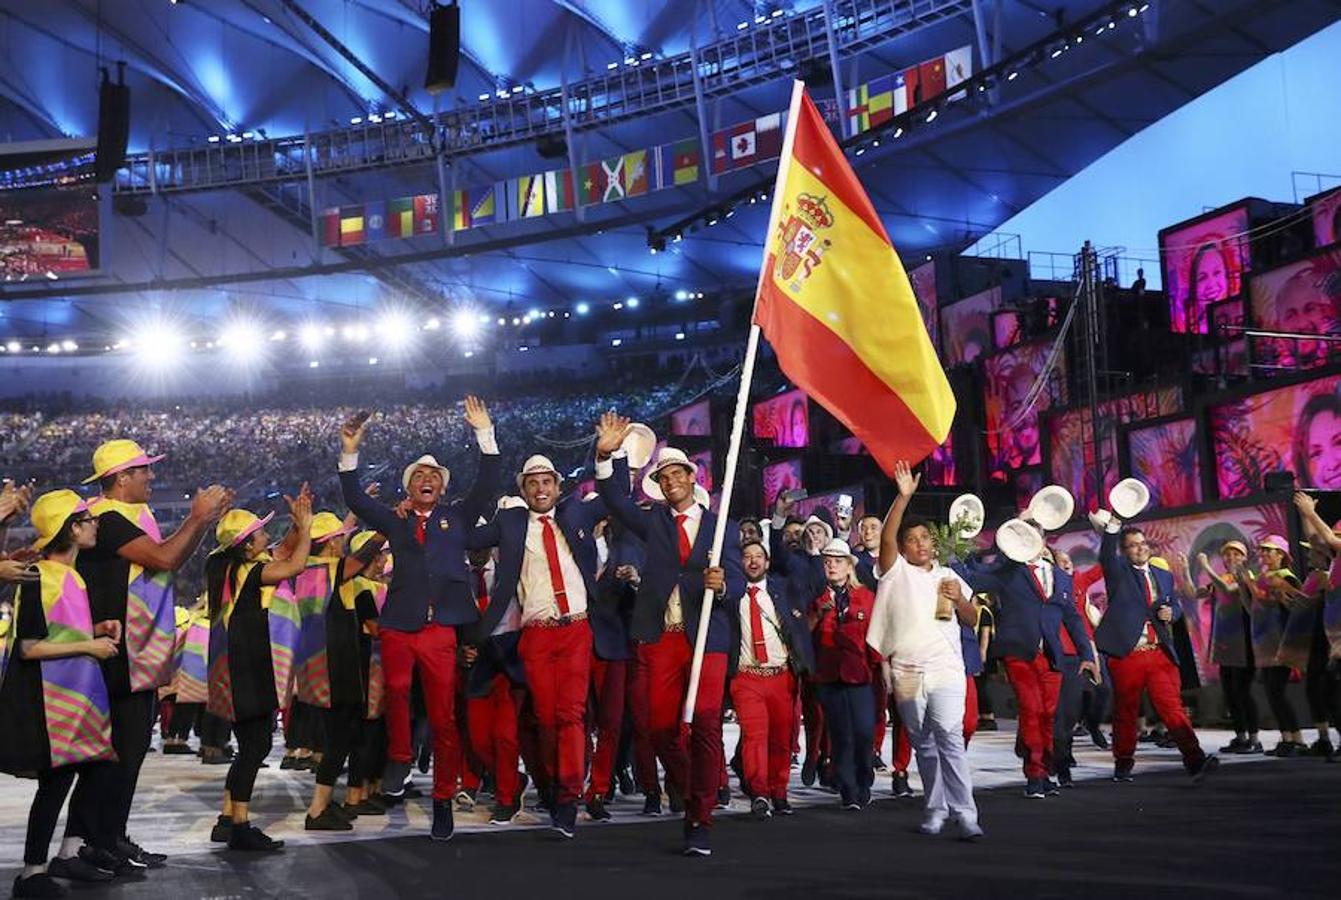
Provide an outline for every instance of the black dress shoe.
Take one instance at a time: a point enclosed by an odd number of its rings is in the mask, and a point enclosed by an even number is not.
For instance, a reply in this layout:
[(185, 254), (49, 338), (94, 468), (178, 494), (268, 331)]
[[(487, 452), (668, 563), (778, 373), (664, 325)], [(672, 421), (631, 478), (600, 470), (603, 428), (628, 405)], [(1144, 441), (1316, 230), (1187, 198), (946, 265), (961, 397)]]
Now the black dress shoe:
[(586, 810), (591, 819), (596, 822), (610, 821), (613, 817), (606, 807), (604, 800), (600, 797), (592, 797), (586, 804)]
[(77, 856), (67, 858), (56, 858), (50, 861), (47, 871), (49, 875), (54, 877), (77, 882), (88, 883), (102, 883), (112, 881), (115, 876), (113, 872), (98, 867)]
[(433, 804), (433, 822), (431, 832), (432, 840), (442, 842), (450, 841), (454, 833), (454, 822), (452, 802), (434, 799)]
[(660, 792), (646, 794), (642, 814), (643, 816), (660, 816), (662, 813), (662, 805)]
[(67, 889), (61, 885), (48, 873), (39, 873), (26, 877), (16, 877), (13, 888), (13, 898), (59, 898), (67, 895)]

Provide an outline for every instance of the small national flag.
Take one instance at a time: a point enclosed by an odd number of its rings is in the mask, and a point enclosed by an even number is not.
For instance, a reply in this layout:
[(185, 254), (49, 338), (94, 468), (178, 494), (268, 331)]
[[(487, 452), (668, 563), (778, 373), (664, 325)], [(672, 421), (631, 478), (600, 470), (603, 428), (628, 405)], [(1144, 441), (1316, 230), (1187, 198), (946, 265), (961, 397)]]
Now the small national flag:
[(730, 147), (731, 129), (725, 129), (713, 133), (711, 138), (712, 142), (712, 149), (711, 170), (713, 174), (721, 174), (728, 171), (732, 168), (730, 153)]
[(868, 102), (868, 84), (863, 84), (848, 91), (848, 105), (849, 133), (856, 134), (867, 130), (871, 127)]
[(413, 199), (413, 208), (414, 234), (420, 235), (437, 233), (439, 228), (439, 196), (435, 194), (416, 195)]
[(673, 168), (673, 182), (676, 186), (697, 182), (699, 175), (699, 165), (701, 156), (699, 142), (694, 139), (687, 139), (672, 144)]
[(913, 107), (927, 99), (920, 81), (920, 71), (919, 66), (911, 66), (902, 72), (908, 108)]
[[(972, 76), (972, 49), (969, 44), (949, 52), (945, 56), (946, 88), (953, 88), (967, 80)], [(962, 99), (967, 95), (963, 90), (948, 98), (953, 101)]]
[(612, 202), (624, 198), (626, 192), (624, 179), (625, 156), (620, 156), (610, 160), (602, 160), (601, 164), (604, 181), (604, 192), (602, 198), (603, 202)]
[(490, 185), (473, 188), (468, 191), (468, 198), (470, 202), (470, 219), (471, 227), (500, 222), (498, 192), (496, 185)]
[(516, 178), (516, 191), (514, 195), (516, 202), (517, 218), (526, 218), (544, 215), (544, 174), (536, 174)]
[(868, 84), (868, 93), (867, 104), (869, 115), (869, 128), (878, 128), (892, 119), (894, 114), (893, 109), (894, 80), (893, 76), (885, 76), (874, 80)]
[(414, 230), (413, 197), (392, 199), (388, 204), (387, 227), (387, 235), (392, 238), (407, 238), (413, 236)]
[(601, 162), (593, 162), (585, 165), (581, 168), (579, 176), (579, 195), (582, 205), (591, 205), (603, 202), (604, 192), (604, 170)]
[(890, 476), (899, 459), (915, 465), (946, 441), (955, 411), (954, 397), (927, 333), (911, 285), (877, 213), (830, 130), (798, 80), (794, 87), (783, 158), (779, 168), (756, 300), (755, 323), (761, 327), (787, 377), (842, 422)]
[(362, 205), (340, 207), (340, 246), (348, 246), (364, 243), (365, 225)]
[(729, 168), (734, 169), (752, 165), (757, 159), (756, 123), (752, 121), (738, 125), (731, 129), (730, 158)]
[(469, 201), (466, 190), (458, 190), (450, 193), (451, 227), (453, 231), (461, 231), (471, 228), (471, 222)]
[(754, 124), (755, 136), (756, 161), (762, 161), (778, 157), (781, 153), (784, 133), (782, 127), (782, 113), (776, 113), (756, 119)]
[(331, 247), (340, 245), (340, 212), (338, 207), (324, 209), (321, 218), (321, 241), (323, 246)]
[(369, 243), (386, 239), (386, 201), (378, 200), (365, 203), (365, 241)]
[(910, 108), (909, 95), (907, 87), (907, 79), (905, 71), (893, 75), (893, 88), (892, 92), (893, 112), (895, 116), (901, 115)]
[(548, 171), (544, 175), (545, 182), (544, 187), (545, 211), (549, 213), (572, 210), (574, 206), (572, 173), (570, 169)]
[(947, 83), (945, 60), (943, 56), (920, 64), (919, 69), (919, 77), (923, 100), (931, 100), (946, 91)]
[(640, 150), (623, 155), (623, 172), (625, 191), (625, 195), (629, 197), (642, 195), (648, 193), (647, 150)]

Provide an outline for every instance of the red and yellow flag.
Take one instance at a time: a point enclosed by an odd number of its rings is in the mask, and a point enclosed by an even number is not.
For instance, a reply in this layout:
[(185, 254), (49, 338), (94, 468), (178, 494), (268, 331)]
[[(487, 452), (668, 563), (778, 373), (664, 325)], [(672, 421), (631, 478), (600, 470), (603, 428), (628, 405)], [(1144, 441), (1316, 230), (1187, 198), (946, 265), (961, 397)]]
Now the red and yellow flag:
[(919, 462), (946, 440), (956, 410), (954, 396), (928, 336), (910, 283), (886, 232), (867, 195), (802, 83), (795, 84), (758, 287), (754, 318), (773, 347), (785, 374), (842, 422), (866, 446), (882, 469), (891, 475), (896, 461)]

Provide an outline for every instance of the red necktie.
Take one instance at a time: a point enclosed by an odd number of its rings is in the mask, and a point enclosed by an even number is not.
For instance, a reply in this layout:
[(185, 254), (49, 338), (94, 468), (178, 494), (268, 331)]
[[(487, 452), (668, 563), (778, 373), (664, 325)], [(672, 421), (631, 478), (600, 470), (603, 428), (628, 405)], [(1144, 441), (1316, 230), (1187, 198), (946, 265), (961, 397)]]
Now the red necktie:
[(427, 532), (427, 516), (416, 514), (416, 526), (415, 537), (420, 546), (425, 545)]
[(769, 658), (764, 634), (761, 610), (757, 597), (760, 589), (756, 586), (748, 586), (747, 590), (749, 602), (750, 626), (754, 658), (757, 665), (767, 665)]
[(476, 600), (478, 609), (482, 612), (486, 610), (489, 604), (489, 598), (485, 573), (485, 569), (482, 567), (474, 570), (476, 578)]
[(569, 609), (559, 555), (556, 537), (552, 523), (552, 516), (544, 515), (539, 518), (542, 525), (542, 537), (552, 584), (560, 616), (565, 616), (569, 615)]
[[(1152, 606), (1154, 601), (1153, 584), (1153, 577), (1147, 568), (1141, 572), (1145, 587), (1148, 608)], [(1147, 618), (1145, 629), (1145, 635), (1147, 640), (1150, 644), (1154, 644), (1158, 643), (1157, 636), (1152, 622)]]
[(682, 566), (687, 563), (692, 551), (692, 545), (687, 532), (685, 524), (688, 518), (687, 514), (676, 514), (675, 519), (677, 524), (679, 561)]
[(1045, 587), (1041, 575), (1042, 571), (1042, 567), (1037, 565), (1030, 565), (1029, 569), (1037, 587), (1042, 600), (1046, 603), (1049, 597), (1048, 592)]

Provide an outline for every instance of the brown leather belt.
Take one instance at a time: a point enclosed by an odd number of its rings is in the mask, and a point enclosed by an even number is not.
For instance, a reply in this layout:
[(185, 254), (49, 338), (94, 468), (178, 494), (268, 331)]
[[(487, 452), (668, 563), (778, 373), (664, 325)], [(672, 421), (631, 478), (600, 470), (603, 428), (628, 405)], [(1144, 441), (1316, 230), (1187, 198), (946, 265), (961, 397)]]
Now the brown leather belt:
[(578, 623), (587, 620), (587, 612), (583, 611), (575, 614), (546, 619), (537, 619), (526, 623), (524, 627), (547, 628), (558, 628)]
[(785, 666), (771, 667), (749, 666), (740, 666), (738, 669), (738, 674), (743, 674), (766, 678), (782, 675), (790, 670)]
[(1134, 652), (1147, 652), (1157, 650), (1159, 649), (1159, 644), (1154, 644), (1137, 645), (1134, 649)]
[(683, 622), (675, 624), (663, 626), (663, 633), (682, 633), (686, 631), (686, 625)]

